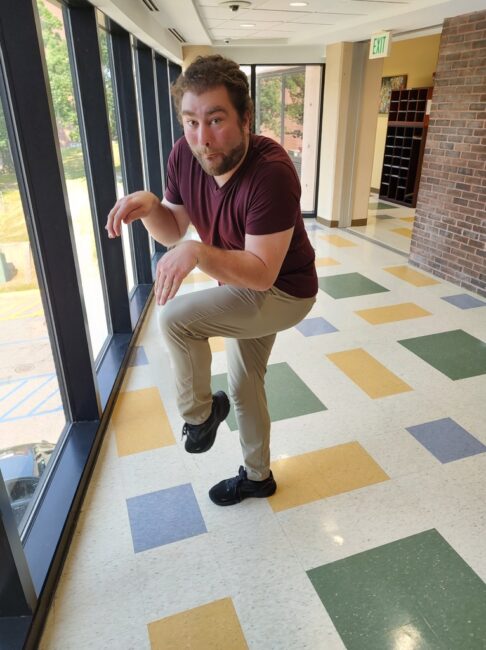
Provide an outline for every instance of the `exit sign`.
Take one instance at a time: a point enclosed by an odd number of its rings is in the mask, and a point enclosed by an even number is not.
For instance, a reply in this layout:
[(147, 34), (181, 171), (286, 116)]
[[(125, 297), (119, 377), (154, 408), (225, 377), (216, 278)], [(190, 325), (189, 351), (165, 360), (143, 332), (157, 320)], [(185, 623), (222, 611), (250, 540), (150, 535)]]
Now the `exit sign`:
[(369, 57), (370, 59), (381, 58), (387, 57), (389, 54), (391, 41), (390, 36), (390, 32), (384, 32), (373, 35), (370, 42), (370, 50)]

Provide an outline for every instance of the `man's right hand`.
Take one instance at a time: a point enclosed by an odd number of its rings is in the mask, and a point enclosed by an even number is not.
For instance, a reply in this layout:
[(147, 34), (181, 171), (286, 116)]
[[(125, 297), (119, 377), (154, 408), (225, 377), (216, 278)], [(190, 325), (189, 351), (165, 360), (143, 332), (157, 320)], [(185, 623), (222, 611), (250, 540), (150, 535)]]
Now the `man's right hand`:
[(118, 200), (108, 215), (106, 227), (109, 238), (114, 238), (121, 235), (122, 223), (129, 224), (139, 219), (149, 216), (152, 210), (160, 206), (160, 199), (152, 193), (147, 191), (137, 191)]

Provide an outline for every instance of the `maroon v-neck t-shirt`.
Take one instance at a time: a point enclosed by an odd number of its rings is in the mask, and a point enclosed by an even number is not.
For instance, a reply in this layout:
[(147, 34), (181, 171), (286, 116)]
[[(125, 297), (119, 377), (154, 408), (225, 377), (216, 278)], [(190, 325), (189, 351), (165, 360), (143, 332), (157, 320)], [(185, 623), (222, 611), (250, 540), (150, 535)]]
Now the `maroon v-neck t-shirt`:
[(233, 175), (222, 187), (218, 187), (214, 178), (206, 173), (192, 153), (184, 137), (177, 141), (169, 157), (165, 198), (175, 205), (184, 205), (203, 243), (228, 250), (244, 250), (246, 234), (263, 235), (284, 231), (294, 226), (291, 243), (275, 283), (276, 287), (295, 297), (306, 298), (314, 296), (318, 289), (314, 250), (311, 245), (304, 227), (300, 206), (300, 183), (293, 164), (284, 149), (272, 139), (252, 134), (244, 162)]

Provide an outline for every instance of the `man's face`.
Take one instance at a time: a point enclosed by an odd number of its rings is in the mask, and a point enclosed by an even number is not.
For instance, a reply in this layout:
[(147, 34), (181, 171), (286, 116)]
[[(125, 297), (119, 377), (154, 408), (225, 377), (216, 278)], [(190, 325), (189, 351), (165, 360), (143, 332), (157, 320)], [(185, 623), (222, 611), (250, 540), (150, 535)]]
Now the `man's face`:
[(236, 168), (242, 160), (246, 152), (248, 140), (248, 118), (241, 122), (237, 113), (224, 86), (220, 86), (197, 95), (189, 90), (185, 92), (182, 99), (181, 108), (185, 136), (193, 154), (207, 174), (217, 177), (225, 176)]

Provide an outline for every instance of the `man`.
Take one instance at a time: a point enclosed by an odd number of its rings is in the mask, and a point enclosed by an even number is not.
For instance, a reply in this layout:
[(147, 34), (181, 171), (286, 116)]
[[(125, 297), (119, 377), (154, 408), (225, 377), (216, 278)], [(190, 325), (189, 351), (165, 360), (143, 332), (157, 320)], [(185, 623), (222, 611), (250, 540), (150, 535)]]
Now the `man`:
[[(160, 309), (160, 324), (173, 362), (179, 411), (184, 421), (185, 449), (191, 453), (205, 452), (213, 445), (219, 424), (227, 417), (230, 406), (228, 398), (222, 390), (211, 396), (211, 355), (208, 337), (221, 336), (227, 338), (229, 392), (234, 404), (245, 466), (240, 467), (238, 476), (222, 481), (210, 489), (209, 496), (217, 505), (231, 505), (249, 497), (269, 497), (276, 491), (276, 484), (270, 469), (270, 423), (264, 386), (266, 367), (277, 332), (294, 326), (311, 310), (318, 289), (313, 250), (305, 231), (300, 210), (300, 184), (293, 165), (282, 147), (269, 138), (251, 135), (252, 105), (246, 76), (233, 61), (215, 55), (197, 58), (178, 79), (172, 91), (184, 135), (175, 145), (169, 159), (166, 191), (162, 202), (150, 192), (137, 192), (119, 200), (108, 216), (107, 230), (110, 237), (120, 236), (121, 224), (141, 219), (152, 237), (166, 246), (176, 245), (161, 258), (156, 271), (155, 296)], [(219, 282), (218, 287), (175, 297), (183, 280), (196, 266)], [(195, 226), (201, 241), (181, 240), (191, 223)]]

